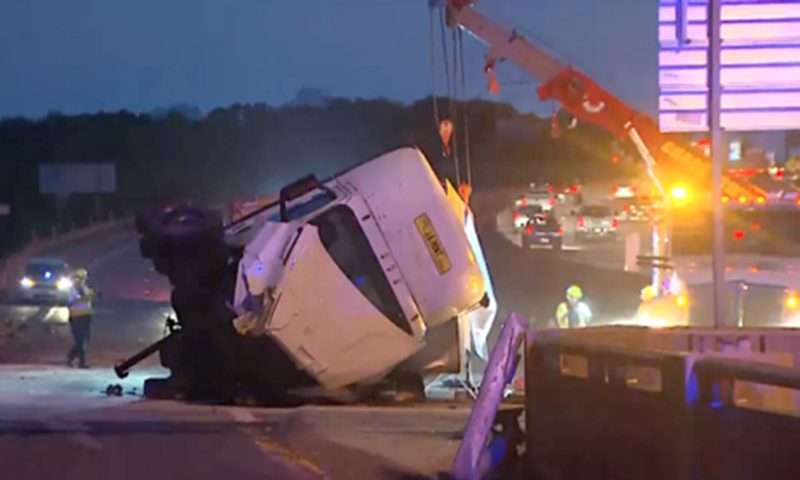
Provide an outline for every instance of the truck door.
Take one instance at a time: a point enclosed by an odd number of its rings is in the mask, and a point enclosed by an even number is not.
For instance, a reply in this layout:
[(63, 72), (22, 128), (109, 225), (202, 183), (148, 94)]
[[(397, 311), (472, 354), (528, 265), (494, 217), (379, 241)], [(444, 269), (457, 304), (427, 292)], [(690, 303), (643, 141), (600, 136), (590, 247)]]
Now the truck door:
[(296, 244), (287, 258), (285, 276), (277, 290), (275, 308), (266, 325), (267, 333), (273, 337), (297, 363), (327, 388), (334, 389), (365, 381), (378, 380), (398, 364), (418, 351), (424, 345), (413, 336), (411, 325), (402, 310), (387, 278), (352, 210), (345, 205), (337, 205), (303, 228)]

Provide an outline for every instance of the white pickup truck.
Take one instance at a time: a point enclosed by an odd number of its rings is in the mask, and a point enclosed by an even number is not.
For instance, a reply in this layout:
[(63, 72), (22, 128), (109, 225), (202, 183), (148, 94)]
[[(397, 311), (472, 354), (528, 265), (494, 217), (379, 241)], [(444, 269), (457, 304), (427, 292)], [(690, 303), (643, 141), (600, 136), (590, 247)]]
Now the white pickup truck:
[(610, 207), (603, 205), (585, 205), (579, 209), (576, 224), (576, 237), (579, 241), (583, 240), (601, 238), (615, 238), (617, 233), (618, 221), (615, 217)]

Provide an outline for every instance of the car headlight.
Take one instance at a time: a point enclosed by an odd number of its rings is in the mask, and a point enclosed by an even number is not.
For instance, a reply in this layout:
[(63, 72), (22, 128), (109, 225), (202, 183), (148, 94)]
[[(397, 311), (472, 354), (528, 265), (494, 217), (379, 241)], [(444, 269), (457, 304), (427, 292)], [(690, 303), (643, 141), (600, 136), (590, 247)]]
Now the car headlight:
[(28, 289), (33, 287), (34, 285), (34, 281), (28, 277), (23, 277), (20, 282), (20, 286), (24, 289)]
[(58, 289), (62, 291), (66, 291), (72, 289), (73, 285), (73, 282), (68, 278), (64, 277), (60, 279), (59, 279), (56, 285)]

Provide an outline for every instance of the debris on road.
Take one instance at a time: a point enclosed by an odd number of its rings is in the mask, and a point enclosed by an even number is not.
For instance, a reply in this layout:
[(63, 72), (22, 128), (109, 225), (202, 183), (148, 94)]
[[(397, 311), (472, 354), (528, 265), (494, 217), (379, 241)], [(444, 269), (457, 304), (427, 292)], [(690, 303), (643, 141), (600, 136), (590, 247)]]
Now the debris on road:
[(119, 384), (109, 384), (107, 387), (105, 392), (107, 396), (115, 396), (119, 397), (122, 396), (123, 392), (122, 386)]

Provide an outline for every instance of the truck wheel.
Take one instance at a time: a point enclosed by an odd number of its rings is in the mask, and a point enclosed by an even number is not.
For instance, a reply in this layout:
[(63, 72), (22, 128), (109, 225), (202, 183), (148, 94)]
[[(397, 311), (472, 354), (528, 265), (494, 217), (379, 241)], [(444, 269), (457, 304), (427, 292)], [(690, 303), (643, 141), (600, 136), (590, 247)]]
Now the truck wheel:
[(216, 211), (206, 208), (189, 206), (168, 208), (153, 217), (150, 226), (150, 231), (157, 237), (176, 239), (195, 239), (199, 237), (222, 240), (224, 235), (222, 218)]
[(213, 210), (196, 207), (178, 207), (166, 209), (154, 217), (150, 224), (150, 233), (146, 235), (142, 242), (143, 253), (148, 253), (152, 259), (155, 269), (161, 274), (171, 276), (185, 264), (193, 264), (201, 259), (208, 260), (211, 252), (219, 252), (219, 247), (224, 247), (224, 228), (220, 215)]

